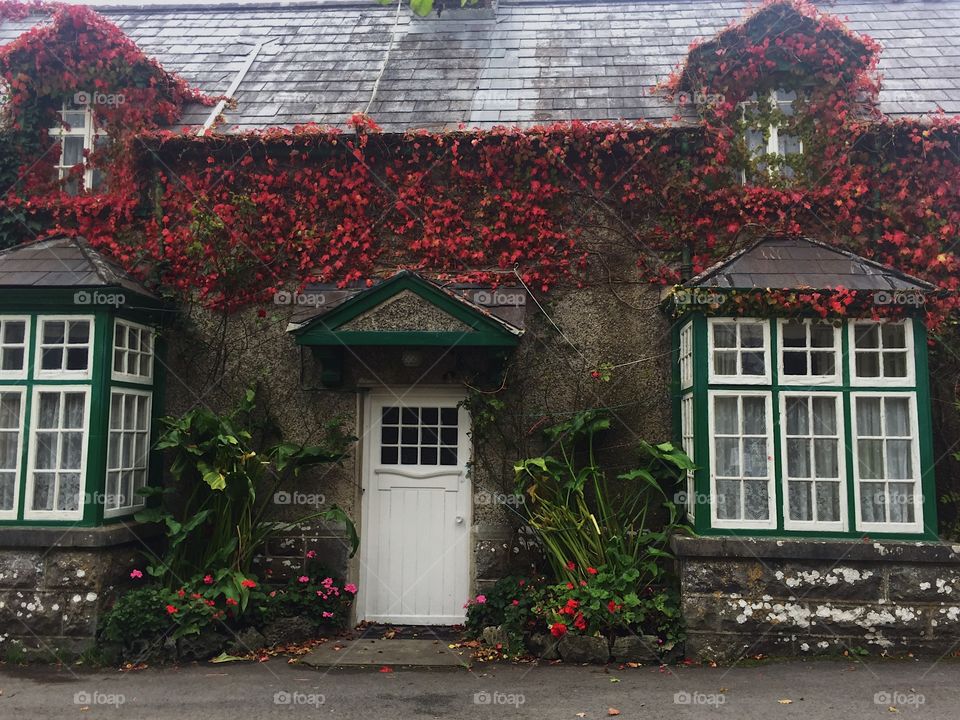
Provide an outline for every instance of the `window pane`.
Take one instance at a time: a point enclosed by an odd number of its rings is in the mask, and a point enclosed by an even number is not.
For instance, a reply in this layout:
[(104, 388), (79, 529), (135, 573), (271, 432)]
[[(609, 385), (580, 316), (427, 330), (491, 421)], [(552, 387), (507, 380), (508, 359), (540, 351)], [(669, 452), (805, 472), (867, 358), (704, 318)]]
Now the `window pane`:
[(837, 431), (836, 410), (836, 403), (834, 398), (824, 397), (814, 397), (812, 400), (813, 404), (812, 408), (813, 412), (813, 433), (820, 436), (827, 435), (836, 435)]
[(24, 348), (8, 347), (2, 349), (2, 370), (22, 370), (24, 366)]
[(835, 356), (834, 352), (817, 352), (815, 351), (810, 353), (811, 369), (811, 374), (816, 375), (834, 375), (836, 371)]
[(719, 477), (740, 477), (740, 446), (738, 438), (718, 438), (715, 440), (716, 464), (716, 472)]
[(778, 132), (778, 151), (779, 155), (798, 154), (802, 152), (802, 147), (800, 137), (790, 134), (782, 132)]
[(796, 321), (792, 321), (782, 325), (782, 343), (784, 347), (792, 347), (801, 348), (806, 347), (807, 341), (807, 332), (805, 323)]
[(34, 475), (34, 482), (32, 510), (48, 511), (53, 510), (54, 488), (55, 477), (53, 473), (37, 472)]
[(872, 436), (876, 437), (881, 435), (881, 399), (877, 397), (861, 397), (856, 399), (857, 428), (859, 436)]
[(902, 378), (907, 376), (907, 357), (906, 353), (900, 352), (883, 352), (883, 361), (884, 377), (898, 377)]
[(22, 344), (25, 340), (25, 321), (6, 321), (4, 324), (3, 342), (6, 344)]
[(809, 399), (804, 397), (786, 397), (786, 431), (788, 435), (804, 435), (809, 434)]
[(88, 352), (86, 348), (67, 348), (67, 359), (66, 370), (84, 370), (87, 368)]
[(899, 522), (908, 523), (914, 521), (914, 510), (917, 498), (915, 496), (915, 487), (913, 483), (891, 483), (888, 487), (888, 500), (890, 515), (890, 522)]
[(767, 431), (765, 414), (766, 408), (764, 397), (748, 396), (742, 398), (743, 410), (743, 433), (747, 435), (761, 435), (765, 436)]
[(767, 470), (767, 450), (765, 438), (746, 438), (743, 440), (744, 452), (744, 477), (766, 477), (768, 473)]
[(814, 455), (814, 462), (815, 476), (818, 478), (835, 478), (839, 477), (838, 441), (833, 439), (821, 438), (817, 438), (813, 441)]
[(885, 418), (885, 435), (890, 436), (908, 437), (911, 435), (909, 417), (909, 400), (906, 398), (897, 398), (887, 397), (884, 402)]
[(723, 435), (734, 435), (739, 434), (740, 430), (739, 415), (737, 398), (733, 397), (715, 397), (714, 401), (715, 415), (714, 419), (715, 427), (715, 433)]
[(76, 511), (79, 507), (79, 499), (80, 477), (79, 473), (65, 473), (60, 476), (60, 485), (57, 500), (57, 510), (64, 511)]
[(5, 510), (9, 511), (14, 509), (14, 497), (17, 480), (17, 474), (13, 472), (2, 472), (0, 475), (0, 510)]
[(714, 348), (736, 348), (736, 325), (728, 323), (717, 323), (713, 325), (714, 343)]
[(84, 138), (81, 136), (64, 136), (62, 143), (62, 155), (60, 163), (63, 166), (70, 167), (83, 163)]
[(882, 452), (883, 444), (883, 440), (864, 440), (860, 439), (857, 444), (857, 449), (859, 468), (859, 477), (865, 479), (884, 479), (883, 455)]
[(784, 375), (804, 375), (808, 374), (807, 363), (807, 354), (804, 352), (788, 352), (783, 353)]
[(768, 487), (766, 481), (744, 481), (745, 519), (752, 520), (765, 520), (769, 518), (769, 504)]
[(763, 326), (758, 324), (744, 324), (739, 326), (740, 330), (741, 347), (748, 348), (763, 348)]
[(736, 480), (725, 480), (719, 479), (716, 484), (717, 490), (717, 496), (715, 499), (717, 506), (717, 515), (718, 519), (739, 519), (740, 515), (740, 482)]
[(880, 377), (880, 360), (879, 353), (869, 352), (857, 352), (855, 366), (856, 375), (863, 378)]
[(895, 348), (906, 348), (906, 327), (902, 324), (883, 324), (880, 329), (883, 347), (886, 349)]
[(83, 427), (83, 420), (85, 399), (83, 393), (64, 393), (63, 397), (64, 407), (64, 418), (63, 427), (75, 429)]
[(37, 426), (40, 428), (55, 428), (59, 427), (60, 412), (60, 393), (56, 392), (42, 392), (39, 396), (39, 413)]
[(812, 482), (791, 481), (788, 483), (789, 503), (789, 516), (791, 520), (804, 521), (808, 521), (813, 519), (812, 510)]
[(861, 486), (861, 511), (862, 517), (865, 522), (886, 522), (885, 507), (885, 498), (884, 483), (863, 483)]
[(913, 479), (911, 449), (912, 442), (909, 440), (888, 440), (886, 446), (887, 457), (886, 458), (886, 479)]
[(806, 439), (791, 438), (787, 440), (787, 476), (791, 478), (807, 478), (811, 477), (809, 460), (810, 446), (810, 441)]
[(714, 373), (717, 375), (737, 375), (737, 353), (734, 351), (723, 351), (721, 352), (714, 352)]
[(13, 429), (19, 429), (20, 425), (21, 399), (19, 392), (4, 392), (0, 394), (0, 428)]
[(874, 324), (857, 324), (854, 331), (855, 343), (855, 348), (879, 348), (880, 333), (878, 325)]
[(817, 520), (824, 522), (836, 522), (840, 520), (840, 502), (839, 491), (840, 487), (839, 483), (829, 482), (819, 482), (816, 487), (817, 503)]
[(86, 344), (89, 339), (89, 321), (84, 320), (80, 321), (71, 321), (69, 325), (68, 344)]
[(45, 370), (57, 370), (62, 368), (63, 364), (63, 348), (54, 348), (52, 349), (43, 349), (41, 356), (41, 368)]
[(817, 323), (810, 326), (811, 346), (815, 348), (834, 348), (835, 331), (833, 327), (828, 324)]
[(744, 352), (742, 355), (742, 373), (745, 375), (765, 375), (765, 354), (762, 352)]

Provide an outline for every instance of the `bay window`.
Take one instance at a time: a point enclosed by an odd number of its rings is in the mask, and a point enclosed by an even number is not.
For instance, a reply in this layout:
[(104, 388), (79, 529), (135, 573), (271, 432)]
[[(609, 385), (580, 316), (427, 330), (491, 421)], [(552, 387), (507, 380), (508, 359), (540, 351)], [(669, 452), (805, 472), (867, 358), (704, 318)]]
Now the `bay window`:
[(926, 367), (925, 334), (921, 322), (910, 319), (889, 321), (710, 317), (697, 314), (687, 318), (676, 336), (678, 438), (698, 466), (687, 479), (688, 514), (698, 532), (781, 534), (935, 535), (935, 528), (925, 521), (925, 487), (933, 482), (930, 442), (921, 430), (930, 419), (922, 412), (928, 388), (918, 369)]
[(0, 314), (0, 524), (78, 523), (87, 525), (130, 514), (143, 506), (143, 497), (137, 491), (149, 483), (151, 438), (153, 413), (155, 332), (150, 326), (96, 308), (86, 312)]

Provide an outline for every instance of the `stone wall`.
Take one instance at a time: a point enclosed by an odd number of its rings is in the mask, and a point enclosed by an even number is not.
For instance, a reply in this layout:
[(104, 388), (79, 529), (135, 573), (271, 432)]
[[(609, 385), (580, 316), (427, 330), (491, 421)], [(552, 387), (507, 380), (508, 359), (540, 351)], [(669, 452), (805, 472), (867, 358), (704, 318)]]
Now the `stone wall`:
[(960, 545), (912, 542), (747, 538), (690, 538), (677, 536), (672, 541), (680, 572), (683, 614), (687, 625), (687, 657), (726, 662), (757, 656), (796, 656), (840, 653), (845, 650), (896, 655), (909, 652), (942, 655), (960, 644)]
[(131, 568), (142, 566), (144, 543), (151, 539), (143, 527), (114, 526), (92, 529), (66, 528), (0, 528), (0, 657), (16, 657), (22, 649), (29, 658), (46, 659), (72, 657), (93, 646), (101, 615), (111, 601), (113, 587), (125, 579)]

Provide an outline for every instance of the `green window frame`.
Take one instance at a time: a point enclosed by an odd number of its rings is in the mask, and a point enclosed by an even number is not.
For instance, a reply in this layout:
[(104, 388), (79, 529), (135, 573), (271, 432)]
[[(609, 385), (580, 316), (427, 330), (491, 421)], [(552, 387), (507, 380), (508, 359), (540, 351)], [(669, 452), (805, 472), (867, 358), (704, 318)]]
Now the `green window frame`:
[[(698, 313), (686, 317), (674, 327), (674, 436), (697, 464), (681, 494), (690, 521), (699, 534), (937, 539), (937, 532), (925, 329), (919, 317), (895, 321), (758, 318), (710, 317)], [(739, 398), (753, 398), (748, 419)], [(691, 383), (681, 366), (693, 366)], [(750, 486), (750, 497), (736, 495)], [(763, 357), (763, 367), (757, 367), (757, 357)], [(732, 331), (732, 325), (751, 329)], [(768, 502), (769, 512), (760, 510)]]
[(112, 309), (86, 307), (76, 310), (50, 305), (48, 310), (24, 312), (20, 307), (0, 314), (0, 525), (60, 525), (93, 526), (124, 519), (144, 506), (135, 490), (149, 483), (154, 469), (152, 449), (157, 406), (156, 329), (137, 316), (123, 317)]

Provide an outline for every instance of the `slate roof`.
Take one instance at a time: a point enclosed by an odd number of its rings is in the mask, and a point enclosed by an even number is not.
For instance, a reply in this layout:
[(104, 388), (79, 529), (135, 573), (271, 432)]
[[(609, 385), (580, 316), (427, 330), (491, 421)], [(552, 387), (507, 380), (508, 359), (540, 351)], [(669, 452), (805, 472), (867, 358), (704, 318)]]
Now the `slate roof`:
[[(327, 0), (303, 5), (198, 5), (97, 8), (150, 55), (206, 92), (224, 94), (259, 44), (263, 43), (237, 90), (238, 110), (228, 113), (227, 131), (307, 123), (343, 125), (354, 111), (367, 109), (387, 132), (419, 128), (489, 127), (496, 124), (525, 125), (562, 120), (668, 120), (678, 109), (649, 91), (683, 61), (692, 40), (709, 37), (746, 15), (749, 0), (503, 0), (496, 12), (457, 11), (421, 19), (369, 0)], [(879, 68), (885, 78), (880, 100), (882, 112), (895, 117), (937, 112), (960, 114), (960, 0), (894, 1), (838, 0), (822, 7), (825, 12), (848, 17), (851, 29), (871, 35), (884, 46)], [(0, 23), (0, 42), (9, 41), (42, 18)], [(184, 118), (189, 124), (202, 124), (210, 109), (197, 108)], [(374, 98), (370, 101), (389, 47), (389, 56)]]
[(76, 238), (56, 238), (24, 244), (0, 252), (0, 289), (23, 288), (120, 288), (142, 296), (157, 297), (118, 266), (90, 247), (84, 240)]
[(729, 289), (807, 289), (824, 290), (840, 288), (855, 290), (922, 291), (927, 292), (935, 290), (935, 286), (890, 267), (862, 257), (851, 252), (804, 237), (766, 237), (709, 268), (685, 283), (683, 287)]

